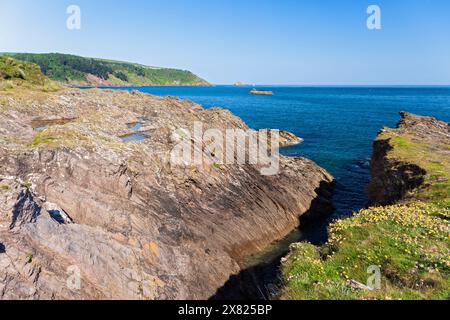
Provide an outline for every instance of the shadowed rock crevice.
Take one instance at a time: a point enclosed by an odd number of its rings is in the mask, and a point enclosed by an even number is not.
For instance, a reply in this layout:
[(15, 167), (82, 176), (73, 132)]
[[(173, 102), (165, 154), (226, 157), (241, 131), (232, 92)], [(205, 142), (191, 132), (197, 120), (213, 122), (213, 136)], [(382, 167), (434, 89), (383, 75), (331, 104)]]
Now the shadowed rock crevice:
[(387, 155), (392, 148), (390, 144), (390, 140), (378, 140), (374, 142), (373, 150), (374, 149), (372, 161), (372, 174), (373, 178), (368, 187), (368, 191), (370, 200), (369, 205), (388, 205), (393, 204), (402, 199), (410, 192), (422, 185), (423, 185), (425, 176), (427, 172), (422, 168), (414, 164), (404, 162), (388, 158)]
[(300, 227), (272, 248), (273, 252), (261, 254), (260, 263), (251, 266), (243, 269), (238, 273), (231, 276), (227, 282), (209, 299), (212, 300), (250, 300), (255, 301), (275, 299), (283, 286), (282, 278), (280, 273), (281, 259), (289, 253), (289, 248), (290, 244), (300, 241), (306, 241), (317, 245), (326, 241), (327, 237), (327, 227), (326, 218), (333, 213), (335, 209), (331, 201), (332, 194), (334, 186), (334, 182), (323, 182), (316, 190), (317, 196), (312, 202), (310, 208), (300, 219)]
[(27, 189), (23, 189), (20, 193), (17, 199), (17, 201), (13, 209), (12, 216), (12, 221), (10, 227), (12, 229), (23, 224), (36, 222), (37, 217), (41, 214), (41, 209), (39, 205), (35, 202), (32, 193)]

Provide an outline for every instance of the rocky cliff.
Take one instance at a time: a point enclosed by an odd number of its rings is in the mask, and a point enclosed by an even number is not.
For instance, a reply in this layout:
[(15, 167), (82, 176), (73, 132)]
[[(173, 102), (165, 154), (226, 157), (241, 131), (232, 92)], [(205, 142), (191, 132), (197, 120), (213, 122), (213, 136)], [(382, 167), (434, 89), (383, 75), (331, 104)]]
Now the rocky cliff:
[[(0, 299), (203, 299), (212, 296), (231, 276), (240, 270), (239, 264), (245, 257), (262, 249), (273, 241), (283, 237), (298, 225), (300, 216), (308, 211), (322, 190), (330, 187), (332, 176), (305, 158), (280, 158), (280, 174), (272, 176), (262, 176), (257, 165), (219, 165), (209, 160), (199, 165), (173, 166), (168, 162), (169, 154), (175, 143), (173, 133), (178, 128), (192, 128), (193, 122), (200, 122), (207, 128), (233, 128), (248, 129), (242, 121), (227, 111), (219, 109), (205, 109), (194, 103), (173, 98), (162, 98), (135, 92), (63, 89), (55, 92), (18, 88), (0, 91)], [(201, 148), (207, 159), (210, 155), (207, 148)]]
[[(430, 198), (445, 198), (444, 192), (450, 193), (449, 189), (444, 188), (449, 178), (447, 174), (450, 170), (448, 158), (449, 158), (450, 125), (431, 117), (418, 116), (402, 111), (400, 121), (396, 129), (385, 128), (380, 133), (373, 146), (372, 169), (372, 180), (368, 188), (371, 205), (389, 205), (406, 198), (418, 198), (426, 200)], [(436, 171), (442, 175), (430, 174)]]

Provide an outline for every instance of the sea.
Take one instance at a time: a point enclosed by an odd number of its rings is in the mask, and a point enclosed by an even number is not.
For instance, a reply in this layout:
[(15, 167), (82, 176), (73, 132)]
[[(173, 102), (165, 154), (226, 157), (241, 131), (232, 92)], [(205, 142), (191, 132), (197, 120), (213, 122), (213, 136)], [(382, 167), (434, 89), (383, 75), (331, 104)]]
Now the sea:
[(281, 153), (288, 156), (303, 156), (311, 159), (329, 171), (336, 178), (336, 186), (333, 200), (336, 210), (331, 219), (342, 218), (366, 206), (368, 201), (366, 191), (366, 187), (370, 179), (370, 164), (373, 141), (382, 127), (395, 127), (400, 118), (399, 112), (405, 111), (420, 115), (432, 116), (444, 121), (450, 122), (450, 87), (307, 87), (285, 86), (256, 86), (261, 90), (269, 90), (274, 92), (273, 96), (253, 95), (248, 93), (253, 87), (224, 86), (207, 87), (120, 87), (112, 89), (136, 90), (160, 96), (175, 96), (193, 101), (207, 108), (218, 107), (228, 109), (246, 122), (248, 126), (254, 129), (270, 128), (288, 130), (305, 140), (302, 144), (282, 149)]

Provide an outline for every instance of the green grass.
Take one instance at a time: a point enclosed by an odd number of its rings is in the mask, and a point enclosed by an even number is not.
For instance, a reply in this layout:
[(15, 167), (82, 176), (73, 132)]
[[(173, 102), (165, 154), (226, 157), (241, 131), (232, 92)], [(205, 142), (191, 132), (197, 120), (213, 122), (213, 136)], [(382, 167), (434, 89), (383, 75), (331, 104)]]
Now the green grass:
[(53, 149), (61, 147), (73, 147), (90, 144), (94, 142), (92, 139), (85, 135), (80, 131), (75, 128), (70, 128), (66, 126), (62, 125), (55, 125), (37, 133), (34, 135), (30, 144), (30, 147), (35, 148)]
[(29, 253), (26, 258), (27, 258), (27, 263), (31, 263), (33, 262), (34, 256), (32, 253)]
[(49, 144), (54, 141), (57, 140), (55, 137), (49, 136), (48, 135), (45, 129), (44, 131), (39, 132), (34, 135), (33, 140), (31, 144), (32, 147), (37, 147), (43, 144)]
[(394, 147), (395, 149), (396, 147), (398, 152), (400, 149), (404, 152), (409, 153), (417, 149), (418, 144), (414, 144), (410, 141), (404, 137), (393, 137), (390, 142)]
[(52, 125), (45, 129), (39, 132), (36, 132), (31, 139), (24, 140), (24, 146), (28, 149), (49, 150), (54, 150), (62, 148), (67, 148), (71, 149), (81, 147), (91, 149), (97, 147), (107, 148), (108, 150), (115, 149), (121, 149), (125, 147), (130, 148), (123, 143), (104, 135), (91, 132), (86, 132), (83, 126), (73, 121), (70, 124)]
[[(450, 299), (449, 225), (448, 220), (442, 219), (435, 212), (448, 211), (443, 215), (448, 215), (450, 210), (429, 203), (413, 202), (413, 203), (363, 210), (351, 218), (337, 222), (330, 228), (330, 238), (327, 244), (319, 248), (307, 243), (295, 244), (283, 265), (283, 273), (286, 285), (282, 295), (282, 299)], [(351, 279), (366, 284), (370, 275), (367, 270), (371, 266), (379, 266), (381, 270), (381, 289), (373, 291), (354, 289), (348, 284)]]
[(43, 75), (38, 65), (28, 62), (19, 61), (8, 57), (0, 56), (0, 90), (9, 90), (21, 87), (29, 89), (36, 89), (41, 91), (52, 92), (61, 89), (58, 85)]
[(33, 184), (31, 183), (33, 182), (27, 181), (23, 183), (23, 186), (28, 189), (31, 189)]

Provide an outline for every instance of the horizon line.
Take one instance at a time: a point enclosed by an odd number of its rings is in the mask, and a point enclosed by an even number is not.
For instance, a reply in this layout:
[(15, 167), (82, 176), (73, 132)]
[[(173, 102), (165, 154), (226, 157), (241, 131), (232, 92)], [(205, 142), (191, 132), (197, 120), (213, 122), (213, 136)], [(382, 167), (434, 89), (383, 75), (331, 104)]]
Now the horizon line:
[(264, 87), (262, 86), (271, 87), (277, 86), (282, 87), (450, 87), (450, 83), (448, 84), (391, 84), (385, 83), (387, 84), (382, 84), (378, 83), (374, 84), (319, 84), (250, 84), (240, 85), (221, 83), (223, 84), (211, 84), (214, 86), (222, 86), (245, 87)]

